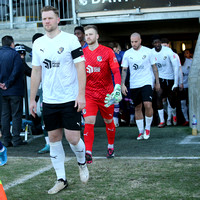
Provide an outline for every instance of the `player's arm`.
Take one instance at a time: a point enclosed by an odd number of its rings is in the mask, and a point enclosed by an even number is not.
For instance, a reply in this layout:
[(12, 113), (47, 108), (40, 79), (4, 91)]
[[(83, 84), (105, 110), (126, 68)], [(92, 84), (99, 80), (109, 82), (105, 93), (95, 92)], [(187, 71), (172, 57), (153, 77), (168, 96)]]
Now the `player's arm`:
[(118, 63), (117, 59), (113, 51), (112, 50), (108, 52), (109, 54), (109, 65), (114, 77), (115, 86), (113, 92), (111, 94), (107, 94), (105, 98), (105, 107), (109, 107), (111, 105), (115, 103), (119, 103), (120, 102), (122, 98), (121, 91), (121, 77), (119, 67), (120, 67)]
[(77, 98), (75, 102), (75, 107), (78, 107), (77, 112), (79, 112), (84, 108), (86, 104), (85, 98), (85, 94), (86, 78), (85, 63), (84, 61), (80, 61), (82, 62), (75, 63), (76, 69), (77, 69), (78, 79), (79, 90)]
[(126, 77), (127, 75), (128, 67), (123, 67), (122, 69), (121, 82), (121, 86), (122, 92), (126, 97), (128, 92), (126, 85), (125, 87), (125, 84)]
[(34, 66), (32, 67), (31, 80), (30, 97), (30, 102), (29, 109), (32, 116), (35, 117), (35, 113), (37, 112), (37, 105), (35, 99), (37, 93), (41, 80), (41, 75), (42, 67), (40, 66)]
[(179, 66), (179, 89), (182, 90), (183, 90), (183, 75), (182, 68), (183, 67)]
[(156, 91), (159, 91), (160, 90), (160, 86), (159, 79), (158, 70), (156, 64), (153, 64), (152, 67), (155, 79), (155, 83), (156, 81), (155, 86)]
[(172, 86), (172, 90), (173, 90), (178, 87), (178, 79), (179, 69), (179, 65), (177, 63), (177, 59), (175, 54), (171, 49), (170, 60), (171, 62), (173, 67), (174, 75), (174, 85)]

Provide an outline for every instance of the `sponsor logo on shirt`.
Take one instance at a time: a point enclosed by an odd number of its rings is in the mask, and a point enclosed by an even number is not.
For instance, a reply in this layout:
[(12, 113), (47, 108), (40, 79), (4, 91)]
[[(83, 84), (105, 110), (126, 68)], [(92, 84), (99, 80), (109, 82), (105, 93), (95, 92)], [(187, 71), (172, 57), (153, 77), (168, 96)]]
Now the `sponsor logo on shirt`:
[(60, 63), (58, 63), (51, 61), (47, 59), (46, 59), (42, 62), (44, 63), (44, 67), (48, 69), (51, 69), (53, 67), (59, 67), (60, 65)]
[(143, 69), (144, 69), (144, 65), (140, 65), (140, 66), (136, 64), (133, 65), (134, 70)]
[(59, 54), (61, 54), (64, 50), (63, 46), (62, 48), (61, 46), (57, 52)]
[(97, 61), (100, 62), (102, 61), (102, 57), (101, 56), (97, 56)]
[(91, 73), (96, 72), (100, 72), (100, 67), (93, 67), (89, 65), (86, 67), (86, 72), (90, 74)]

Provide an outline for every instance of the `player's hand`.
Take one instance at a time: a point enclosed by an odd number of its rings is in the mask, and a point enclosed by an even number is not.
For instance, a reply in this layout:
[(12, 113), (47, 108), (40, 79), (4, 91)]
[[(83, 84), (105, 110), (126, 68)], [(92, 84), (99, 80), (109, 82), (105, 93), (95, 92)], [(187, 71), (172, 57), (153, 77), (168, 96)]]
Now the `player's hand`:
[(155, 83), (155, 89), (157, 92), (160, 91), (160, 83)]
[(126, 97), (128, 92), (128, 91), (126, 86), (123, 84), (122, 87), (122, 92)]
[(84, 108), (86, 104), (85, 97), (84, 95), (78, 95), (77, 99), (76, 99), (74, 107), (77, 107), (77, 112), (81, 112), (83, 108)]
[(177, 89), (178, 87), (175, 83), (172, 87), (172, 91), (178, 90)]
[(29, 110), (31, 114), (35, 119), (37, 111), (37, 106), (36, 101), (30, 101)]
[(182, 82), (179, 86), (179, 90), (182, 91), (183, 91), (184, 85), (183, 87), (183, 83)]
[(114, 90), (111, 94), (107, 94), (104, 101), (106, 104), (103, 106), (108, 107), (111, 105), (115, 103), (119, 103), (122, 99), (121, 89), (121, 85), (117, 84), (116, 84), (114, 88)]

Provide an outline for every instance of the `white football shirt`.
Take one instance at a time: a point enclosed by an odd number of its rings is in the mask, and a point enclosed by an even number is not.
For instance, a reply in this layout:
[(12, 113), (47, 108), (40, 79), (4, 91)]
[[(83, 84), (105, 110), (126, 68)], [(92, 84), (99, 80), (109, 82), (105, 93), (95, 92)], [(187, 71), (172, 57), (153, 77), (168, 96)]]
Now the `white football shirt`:
[(151, 49), (147, 48), (148, 47), (140, 46), (142, 47), (138, 50), (133, 50), (135, 49), (131, 48), (124, 53), (126, 54), (124, 54), (121, 66), (124, 67), (129, 67), (130, 71), (130, 87), (131, 89), (135, 88), (139, 88), (144, 86), (147, 85), (151, 85), (151, 87), (153, 82), (152, 71), (152, 65), (155, 64), (155, 58), (152, 53)]
[(153, 53), (156, 58), (156, 64), (158, 69), (159, 77), (160, 78), (170, 80), (174, 80), (174, 72), (173, 65), (176, 66), (176, 67), (178, 71), (178, 61), (174, 52), (168, 47), (162, 46), (162, 50), (161, 48), (160, 52), (155, 51), (155, 48), (152, 49)]
[(33, 47), (33, 55), (32, 66), (42, 66), (42, 78), (43, 98), (43, 102), (52, 104), (56, 104), (69, 102), (75, 100), (78, 94), (78, 84), (77, 71), (74, 63), (77, 63), (85, 60), (80, 51), (82, 51), (81, 46), (76, 36), (72, 34), (66, 33), (61, 31), (57, 36), (51, 39), (46, 35), (39, 38), (34, 42)]
[(184, 63), (182, 67), (183, 79), (183, 84), (184, 88), (188, 88), (188, 78), (190, 69), (192, 65), (192, 61), (194, 60), (186, 58)]

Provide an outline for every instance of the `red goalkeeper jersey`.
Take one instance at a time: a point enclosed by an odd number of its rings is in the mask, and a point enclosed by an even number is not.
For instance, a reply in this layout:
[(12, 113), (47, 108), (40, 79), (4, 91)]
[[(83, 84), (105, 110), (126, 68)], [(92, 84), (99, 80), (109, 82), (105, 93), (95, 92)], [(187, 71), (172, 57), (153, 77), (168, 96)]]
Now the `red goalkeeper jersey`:
[(86, 61), (85, 63), (87, 79), (86, 86), (86, 95), (87, 99), (88, 97), (94, 100), (99, 100), (104, 101), (106, 94), (114, 92), (113, 91), (113, 84), (112, 80), (111, 71), (111, 69), (114, 76), (115, 85), (116, 84), (121, 84), (121, 78), (119, 69), (119, 65), (113, 50), (105, 46), (101, 45), (99, 45), (96, 49), (92, 51), (87, 47), (83, 49), (84, 55)]

